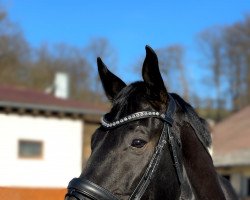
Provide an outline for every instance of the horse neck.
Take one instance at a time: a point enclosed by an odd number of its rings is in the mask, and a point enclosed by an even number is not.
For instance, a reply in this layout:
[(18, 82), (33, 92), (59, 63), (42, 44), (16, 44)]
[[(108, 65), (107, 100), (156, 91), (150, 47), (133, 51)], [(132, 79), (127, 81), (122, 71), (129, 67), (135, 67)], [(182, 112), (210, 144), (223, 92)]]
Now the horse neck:
[(194, 193), (195, 193), (196, 199), (209, 200), (213, 199), (214, 200), (225, 200), (223, 192), (220, 186), (216, 172), (211, 157), (204, 148), (204, 147), (198, 139), (193, 128), (187, 123), (182, 127), (181, 134), (182, 149), (183, 158), (183, 162), (185, 169), (188, 178)]

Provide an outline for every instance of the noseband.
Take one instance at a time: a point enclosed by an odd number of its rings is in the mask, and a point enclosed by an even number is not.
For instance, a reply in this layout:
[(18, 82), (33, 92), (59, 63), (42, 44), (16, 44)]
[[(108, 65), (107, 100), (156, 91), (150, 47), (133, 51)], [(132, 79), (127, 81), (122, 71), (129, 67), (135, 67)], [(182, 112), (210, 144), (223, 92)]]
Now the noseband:
[[(127, 123), (138, 120), (146, 118), (158, 118), (164, 122), (164, 126), (153, 155), (144, 174), (140, 180), (137, 186), (128, 200), (138, 200), (142, 197), (154, 175), (158, 167), (161, 157), (162, 157), (163, 149), (167, 142), (168, 141), (170, 145), (173, 160), (180, 186), (183, 182), (183, 174), (181, 169), (181, 165), (178, 159), (177, 152), (177, 143), (171, 131), (171, 129), (173, 122), (173, 116), (176, 109), (176, 105), (173, 98), (170, 94), (168, 99), (170, 99), (167, 111), (163, 114), (158, 112), (146, 111), (138, 112), (123, 118), (114, 122), (107, 122), (104, 115), (104, 117), (102, 120), (102, 126), (107, 129), (112, 129)], [(105, 189), (86, 179), (82, 178), (75, 178), (70, 181), (68, 188), (68, 192), (64, 198), (67, 200), (67, 197), (73, 197), (78, 200), (82, 200), (88, 198), (92, 200), (119, 200), (112, 193)]]

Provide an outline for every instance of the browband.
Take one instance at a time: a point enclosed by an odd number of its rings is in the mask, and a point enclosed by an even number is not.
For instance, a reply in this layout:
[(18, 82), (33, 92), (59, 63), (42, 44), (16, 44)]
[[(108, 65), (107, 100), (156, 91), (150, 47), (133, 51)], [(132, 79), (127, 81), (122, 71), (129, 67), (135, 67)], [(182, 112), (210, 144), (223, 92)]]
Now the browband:
[(151, 117), (160, 119), (164, 121), (165, 121), (171, 125), (172, 125), (173, 122), (172, 118), (166, 117), (166, 115), (162, 113), (160, 114), (159, 112), (151, 111), (139, 111), (141, 112), (137, 112), (122, 118), (122, 119), (114, 121), (115, 122), (107, 122), (107, 119), (106, 121), (105, 116), (101, 119), (101, 123), (103, 127), (110, 129), (112, 129), (118, 126), (120, 126), (129, 122), (138, 120), (146, 118), (151, 118)]
[(156, 111), (142, 111), (131, 114), (120, 119), (112, 122), (108, 122), (106, 119), (105, 115), (102, 117), (101, 122), (102, 126), (108, 129), (112, 129), (118, 126), (120, 126), (129, 122), (138, 120), (146, 118), (151, 118), (151, 117), (160, 119), (165, 122), (172, 126), (173, 120), (172, 115), (175, 111), (176, 107), (173, 97), (170, 95), (169, 94), (170, 102), (169, 100), (169, 105), (167, 110), (165, 113), (161, 113)]

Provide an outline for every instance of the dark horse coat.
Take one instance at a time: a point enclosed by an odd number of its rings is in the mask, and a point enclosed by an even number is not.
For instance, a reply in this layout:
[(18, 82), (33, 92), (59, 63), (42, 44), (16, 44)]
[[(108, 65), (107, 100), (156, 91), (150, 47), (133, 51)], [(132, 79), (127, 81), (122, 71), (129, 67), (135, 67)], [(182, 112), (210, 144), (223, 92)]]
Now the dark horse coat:
[[(91, 187), (99, 187), (115, 198), (123, 200), (129, 199), (135, 189), (148, 166), (158, 141), (163, 129), (164, 123), (157, 118), (151, 117), (135, 120), (116, 127), (115, 124), (130, 115), (137, 112), (144, 111), (149, 111), (163, 113), (167, 110), (170, 102), (170, 95), (172, 99), (173, 97), (176, 108), (173, 114), (173, 122), (171, 125), (171, 132), (175, 138), (176, 152), (180, 165), (180, 170), (184, 180), (180, 183), (177, 174), (176, 166), (173, 156), (173, 149), (168, 141), (164, 147), (162, 155), (152, 178), (141, 199), (161, 200), (182, 199), (213, 200), (238, 199), (229, 182), (217, 174), (214, 167), (212, 158), (207, 150), (211, 144), (211, 137), (206, 122), (198, 116), (192, 107), (176, 94), (169, 94), (165, 86), (159, 70), (157, 55), (150, 47), (146, 46), (146, 57), (143, 64), (142, 73), (143, 80), (127, 85), (119, 78), (109, 71), (99, 57), (98, 60), (98, 68), (100, 77), (106, 94), (112, 104), (110, 112), (105, 115), (105, 120), (109, 122), (114, 122), (114, 128), (110, 129), (104, 126), (109, 124), (105, 122), (93, 133), (91, 144), (92, 152), (87, 164), (81, 175), (79, 180), (83, 179), (89, 181), (88, 186), (88, 191), (93, 192)], [(84, 198), (82, 193), (78, 199), (91, 199), (90, 196)], [(68, 195), (65, 199), (77, 199)], [(84, 190), (77, 192), (84, 193)], [(75, 189), (70, 192), (75, 192)]]

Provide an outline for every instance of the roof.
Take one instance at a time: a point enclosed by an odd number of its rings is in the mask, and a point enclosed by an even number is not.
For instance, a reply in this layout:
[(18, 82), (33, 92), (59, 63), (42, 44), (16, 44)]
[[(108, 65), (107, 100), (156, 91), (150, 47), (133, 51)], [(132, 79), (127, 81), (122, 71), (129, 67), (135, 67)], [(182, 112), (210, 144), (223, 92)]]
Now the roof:
[(83, 102), (76, 101), (74, 100), (57, 98), (51, 94), (47, 94), (40, 91), (36, 91), (25, 88), (15, 88), (7, 86), (0, 86), (0, 107), (8, 108), (36, 110), (53, 112), (57, 112), (75, 114), (96, 114), (100, 115), (106, 112), (108, 108), (102, 105), (99, 105)]
[(213, 139), (213, 156), (214, 162), (216, 166), (244, 165), (250, 165), (250, 106), (248, 106), (236, 113), (231, 116), (215, 126), (212, 133)]

